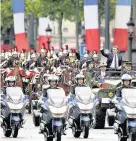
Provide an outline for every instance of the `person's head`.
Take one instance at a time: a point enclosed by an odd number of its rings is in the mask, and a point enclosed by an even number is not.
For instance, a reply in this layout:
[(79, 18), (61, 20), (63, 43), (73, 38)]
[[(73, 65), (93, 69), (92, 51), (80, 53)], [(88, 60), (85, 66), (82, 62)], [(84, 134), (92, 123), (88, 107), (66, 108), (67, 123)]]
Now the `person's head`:
[(94, 66), (93, 60), (89, 60), (87, 63), (87, 67), (90, 69), (92, 69)]
[(132, 79), (131, 75), (127, 74), (124, 74), (121, 78), (121, 79), (123, 86), (128, 87), (130, 87)]
[(127, 65), (125, 67), (126, 71), (131, 71), (132, 69), (132, 64), (133, 63), (129, 62), (125, 64)]
[(85, 54), (84, 56), (84, 60), (88, 60), (88, 54)]
[(37, 58), (35, 53), (34, 52), (31, 56), (31, 59), (34, 61), (36, 61)]
[(14, 87), (15, 85), (16, 80), (14, 76), (9, 76), (7, 80), (7, 83), (8, 87)]
[(45, 49), (41, 49), (41, 50), (40, 54), (42, 58), (46, 56), (46, 53)]
[(53, 75), (52, 75), (48, 77), (48, 81), (50, 86), (53, 87), (57, 87), (58, 82), (59, 78), (57, 76)]
[(101, 63), (100, 65), (100, 69), (103, 73), (104, 71), (105, 73), (106, 69), (107, 64), (105, 63)]
[(15, 50), (13, 53), (13, 57), (16, 58), (18, 57), (18, 54)]
[(117, 54), (118, 53), (118, 49), (115, 45), (112, 49), (113, 54)]
[(85, 79), (84, 75), (80, 74), (77, 74), (75, 78), (77, 83), (77, 84), (82, 85), (84, 83), (84, 79)]
[(98, 59), (98, 55), (97, 54), (93, 54), (92, 58), (93, 58), (94, 61), (97, 61)]

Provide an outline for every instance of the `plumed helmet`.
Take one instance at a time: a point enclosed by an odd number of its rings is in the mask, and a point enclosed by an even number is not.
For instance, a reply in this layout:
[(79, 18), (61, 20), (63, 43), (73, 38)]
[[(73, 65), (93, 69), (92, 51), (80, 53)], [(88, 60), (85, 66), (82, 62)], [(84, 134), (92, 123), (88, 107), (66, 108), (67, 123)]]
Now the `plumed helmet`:
[(84, 57), (87, 58), (88, 56), (88, 54), (85, 54)]
[(31, 56), (31, 58), (35, 58), (36, 56), (36, 54), (34, 52)]
[(76, 79), (84, 79), (86, 77), (82, 74), (77, 74), (75, 78)]
[(39, 52), (44, 53), (46, 52), (45, 49), (40, 49), (42, 50)]
[(58, 81), (59, 79), (59, 77), (55, 75), (50, 75), (48, 78), (48, 80), (49, 82), (54, 81)]

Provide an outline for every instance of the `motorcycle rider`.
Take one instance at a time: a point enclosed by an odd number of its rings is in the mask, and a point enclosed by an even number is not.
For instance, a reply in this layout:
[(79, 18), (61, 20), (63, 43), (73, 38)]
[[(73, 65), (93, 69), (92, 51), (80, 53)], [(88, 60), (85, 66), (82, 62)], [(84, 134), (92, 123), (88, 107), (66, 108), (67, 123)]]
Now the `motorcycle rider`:
[[(48, 77), (49, 87), (46, 88), (48, 89), (43, 89), (43, 97), (47, 98), (48, 100), (47, 90), (52, 89), (59, 89), (59, 87), (57, 87), (59, 78), (55, 75), (51, 75)], [(43, 123), (40, 123), (40, 129), (39, 133), (42, 133), (44, 128), (43, 125)], [(41, 98), (38, 103), (39, 103), (38, 105), (40, 108), (40, 104), (43, 103)], [(63, 130), (63, 134), (65, 135), (66, 134)], [(52, 123), (49, 122), (48, 124), (50, 125)], [(41, 121), (43, 117), (41, 115)], [(45, 103), (46, 105), (46, 102)], [(65, 122), (65, 121), (64, 120), (64, 122)]]
[(7, 66), (11, 68), (14, 66), (14, 62), (17, 60), (19, 60), (18, 53), (19, 52), (15, 51), (14, 50), (13, 55), (9, 60)]
[(15, 76), (9, 76), (8, 78), (7, 76), (6, 83), (7, 81), (7, 86), (4, 86), (3, 91), (2, 89), (3, 93), (4, 94), (6, 95), (6, 88), (9, 87), (15, 87), (16, 85), (16, 80)]
[[(129, 88), (127, 89), (132, 88), (133, 88), (131, 85), (132, 78), (131, 75), (127, 74), (125, 74), (121, 77), (122, 85), (122, 86), (116, 89), (115, 94), (116, 92), (116, 95), (115, 100), (116, 98), (115, 102), (117, 99), (118, 104), (119, 104), (122, 98), (122, 89), (125, 88)], [(126, 137), (127, 137), (127, 133), (126, 124), (127, 124), (125, 118), (126, 120), (125, 115), (123, 112), (123, 111), (118, 110), (118, 109), (117, 107), (115, 111), (116, 113), (116, 119), (120, 124), (119, 125), (123, 132), (123, 136)], [(117, 128), (114, 130), (118, 130), (116, 131), (114, 132), (117, 133), (119, 128), (118, 125), (117, 126), (115, 122), (114, 126)]]
[(74, 95), (75, 95), (75, 88), (78, 87), (86, 87), (85, 82), (85, 76), (82, 74), (77, 74), (75, 78), (76, 84), (72, 86), (71, 90), (71, 94)]

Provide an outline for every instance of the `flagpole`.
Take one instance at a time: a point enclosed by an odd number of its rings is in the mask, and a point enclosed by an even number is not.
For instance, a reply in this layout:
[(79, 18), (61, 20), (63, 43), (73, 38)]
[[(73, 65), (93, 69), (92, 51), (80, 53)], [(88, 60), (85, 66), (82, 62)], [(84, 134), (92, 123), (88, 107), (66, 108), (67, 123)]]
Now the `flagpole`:
[(105, 0), (105, 49), (109, 49), (108, 50), (110, 49), (109, 42), (110, 37), (109, 30), (110, 19), (109, 12), (109, 7), (110, 9), (109, 4), (109, 0)]

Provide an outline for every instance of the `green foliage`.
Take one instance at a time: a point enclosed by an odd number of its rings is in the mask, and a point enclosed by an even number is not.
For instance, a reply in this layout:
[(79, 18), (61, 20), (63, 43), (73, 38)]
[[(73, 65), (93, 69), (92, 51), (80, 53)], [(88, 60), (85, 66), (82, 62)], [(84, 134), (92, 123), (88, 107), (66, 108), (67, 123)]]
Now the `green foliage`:
[[(99, 5), (98, 3), (99, 9), (99, 13), (100, 19), (104, 19), (105, 17), (105, 0), (99, 0)], [(110, 4), (109, 2), (110, 6), (110, 20), (113, 20), (115, 17), (115, 10), (116, 4), (116, 0), (110, 0)]]
[(0, 4), (1, 10), (1, 18), (0, 23), (1, 21), (0, 25), (1, 23), (1, 27), (6, 27), (4, 28), (11, 26), (9, 25), (13, 24), (13, 16), (12, 7), (11, 0), (2, 0)]
[[(63, 12), (63, 18), (67, 20), (74, 21), (75, 21), (76, 17), (76, 4), (77, 0), (25, 0), (25, 15), (29, 15), (32, 14), (36, 17), (45, 17), (49, 16), (51, 19), (55, 20), (59, 20), (60, 18), (61, 13)], [(0, 4), (1, 8), (1, 25), (5, 27), (9, 26), (9, 25), (13, 24), (13, 14), (11, 0), (2, 0)], [(111, 20), (114, 19), (115, 13), (116, 0), (110, 0), (110, 18)], [(99, 14), (101, 15), (101, 19), (104, 18), (105, 12), (105, 5), (104, 1), (106, 0), (99, 0)], [(82, 21), (84, 17), (84, 11), (83, 0), (79, 0), (79, 21)]]

